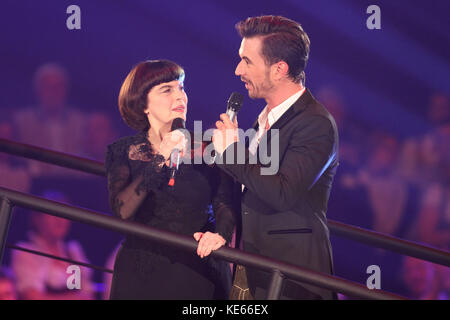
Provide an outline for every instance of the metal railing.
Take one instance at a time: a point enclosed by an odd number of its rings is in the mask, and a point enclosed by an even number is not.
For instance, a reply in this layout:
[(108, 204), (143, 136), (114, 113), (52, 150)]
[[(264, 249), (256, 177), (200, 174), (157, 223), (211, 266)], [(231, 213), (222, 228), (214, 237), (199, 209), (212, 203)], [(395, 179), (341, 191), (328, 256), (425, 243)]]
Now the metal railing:
[[(130, 235), (136, 236), (191, 252), (195, 254), (198, 243), (190, 237), (155, 228), (109, 216), (95, 211), (83, 209), (57, 202), (0, 187), (0, 260), (3, 253), (13, 206), (18, 206), (37, 211), (47, 213), (51, 215)], [(223, 247), (211, 253), (216, 257), (239, 264), (256, 268), (272, 273), (272, 278), (268, 292), (268, 299), (279, 299), (282, 283), (284, 278), (294, 279), (302, 282), (345, 294), (356, 298), (371, 299), (396, 300), (404, 298), (398, 295), (378, 290), (370, 290), (365, 286), (327, 274), (314, 271), (305, 268), (264, 257), (243, 252), (239, 250)]]
[[(0, 197), (3, 197), (0, 210), (0, 259), (9, 224), (10, 214), (12, 204), (19, 205), (31, 209), (38, 210), (69, 219), (95, 225), (126, 234), (132, 234), (188, 250), (195, 251), (197, 244), (194, 240), (164, 231), (106, 216), (93, 211), (81, 209), (23, 194), (10, 190), (0, 188)], [(272, 272), (273, 276), (269, 290), (268, 299), (278, 298), (283, 277), (286, 277), (360, 298), (377, 299), (397, 299), (404, 298), (397, 295), (379, 290), (374, 291), (353, 282), (267, 258), (253, 255), (228, 248), (223, 248), (212, 253), (226, 260)], [(368, 230), (334, 221), (328, 219), (328, 225), (331, 232), (337, 235), (378, 247), (443, 265), (450, 266), (450, 253), (442, 250)], [(103, 163), (7, 140), (0, 138), (0, 152), (4, 152), (98, 175), (105, 176), (106, 172)]]
[[(437, 249), (433, 247), (417, 243), (412, 241), (401, 239), (388, 235), (335, 221), (328, 219), (328, 226), (331, 233), (376, 247), (415, 257), (420, 259), (447, 266), (450, 266), (450, 252)], [(33, 146), (12, 141), (0, 138), (0, 152), (4, 152), (15, 155), (56, 165), (102, 176), (106, 176), (106, 171), (103, 163), (67, 154)]]

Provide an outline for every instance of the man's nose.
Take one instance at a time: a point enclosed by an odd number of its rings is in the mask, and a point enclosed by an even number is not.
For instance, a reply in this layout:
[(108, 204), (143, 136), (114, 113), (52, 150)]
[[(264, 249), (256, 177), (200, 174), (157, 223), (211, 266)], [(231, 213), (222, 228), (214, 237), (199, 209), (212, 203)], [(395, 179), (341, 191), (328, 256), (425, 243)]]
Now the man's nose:
[(241, 63), (240, 61), (236, 67), (235, 72), (236, 77), (237, 76), (241, 76), (242, 75), (241, 66), (240, 68), (241, 64)]

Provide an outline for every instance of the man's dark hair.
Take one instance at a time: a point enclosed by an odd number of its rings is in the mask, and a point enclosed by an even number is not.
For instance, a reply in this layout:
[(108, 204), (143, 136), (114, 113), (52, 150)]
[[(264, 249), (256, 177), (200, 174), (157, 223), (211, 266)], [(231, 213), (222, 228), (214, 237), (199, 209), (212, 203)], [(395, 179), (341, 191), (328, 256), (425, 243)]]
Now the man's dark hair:
[(147, 116), (144, 112), (147, 106), (147, 94), (153, 87), (163, 83), (178, 80), (184, 81), (185, 74), (183, 68), (174, 62), (167, 60), (153, 60), (151, 61), (145, 61), (140, 63), (133, 68), (127, 76), (123, 83), (119, 93), (118, 102), (120, 114), (127, 125), (138, 131), (147, 131), (150, 126)]
[(262, 54), (267, 65), (271, 65), (280, 61), (286, 62), (289, 67), (289, 77), (295, 82), (304, 84), (305, 77), (304, 70), (307, 64), (309, 53), (310, 41), (308, 36), (299, 23), (281, 16), (265, 15), (267, 16), (250, 17), (236, 24), (236, 28), (242, 38), (250, 38), (258, 36), (262, 36)]

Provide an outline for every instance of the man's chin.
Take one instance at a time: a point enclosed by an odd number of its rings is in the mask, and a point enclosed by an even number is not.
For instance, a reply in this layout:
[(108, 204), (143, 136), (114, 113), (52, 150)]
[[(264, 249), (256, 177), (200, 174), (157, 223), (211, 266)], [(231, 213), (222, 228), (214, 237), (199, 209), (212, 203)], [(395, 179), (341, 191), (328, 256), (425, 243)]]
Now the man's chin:
[(260, 98), (256, 93), (252, 91), (248, 91), (248, 94), (251, 99), (256, 99)]
[(249, 97), (253, 99), (254, 99), (255, 94), (254, 91), (248, 88), (247, 87), (248, 95)]

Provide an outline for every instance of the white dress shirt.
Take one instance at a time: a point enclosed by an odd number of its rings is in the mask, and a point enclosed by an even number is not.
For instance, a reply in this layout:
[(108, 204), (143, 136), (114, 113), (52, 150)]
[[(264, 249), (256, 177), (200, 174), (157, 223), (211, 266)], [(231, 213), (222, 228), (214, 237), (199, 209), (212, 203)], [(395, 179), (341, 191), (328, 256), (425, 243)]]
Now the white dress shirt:
[(266, 131), (266, 124), (268, 121), (269, 128), (297, 101), (305, 91), (305, 86), (301, 90), (292, 95), (280, 104), (276, 106), (268, 113), (268, 106), (265, 107), (258, 117), (258, 131), (250, 143), (249, 150), (252, 154), (256, 154), (256, 151), (261, 138)]
[[(268, 106), (265, 107), (258, 117), (258, 131), (250, 142), (249, 150), (252, 154), (256, 154), (257, 149), (262, 136), (263, 136), (266, 131), (266, 125), (267, 121), (269, 129), (302, 95), (305, 91), (305, 86), (303, 88), (285, 100), (281, 103), (270, 110), (270, 113), (268, 110)], [(242, 192), (244, 189), (244, 185), (242, 185)]]

